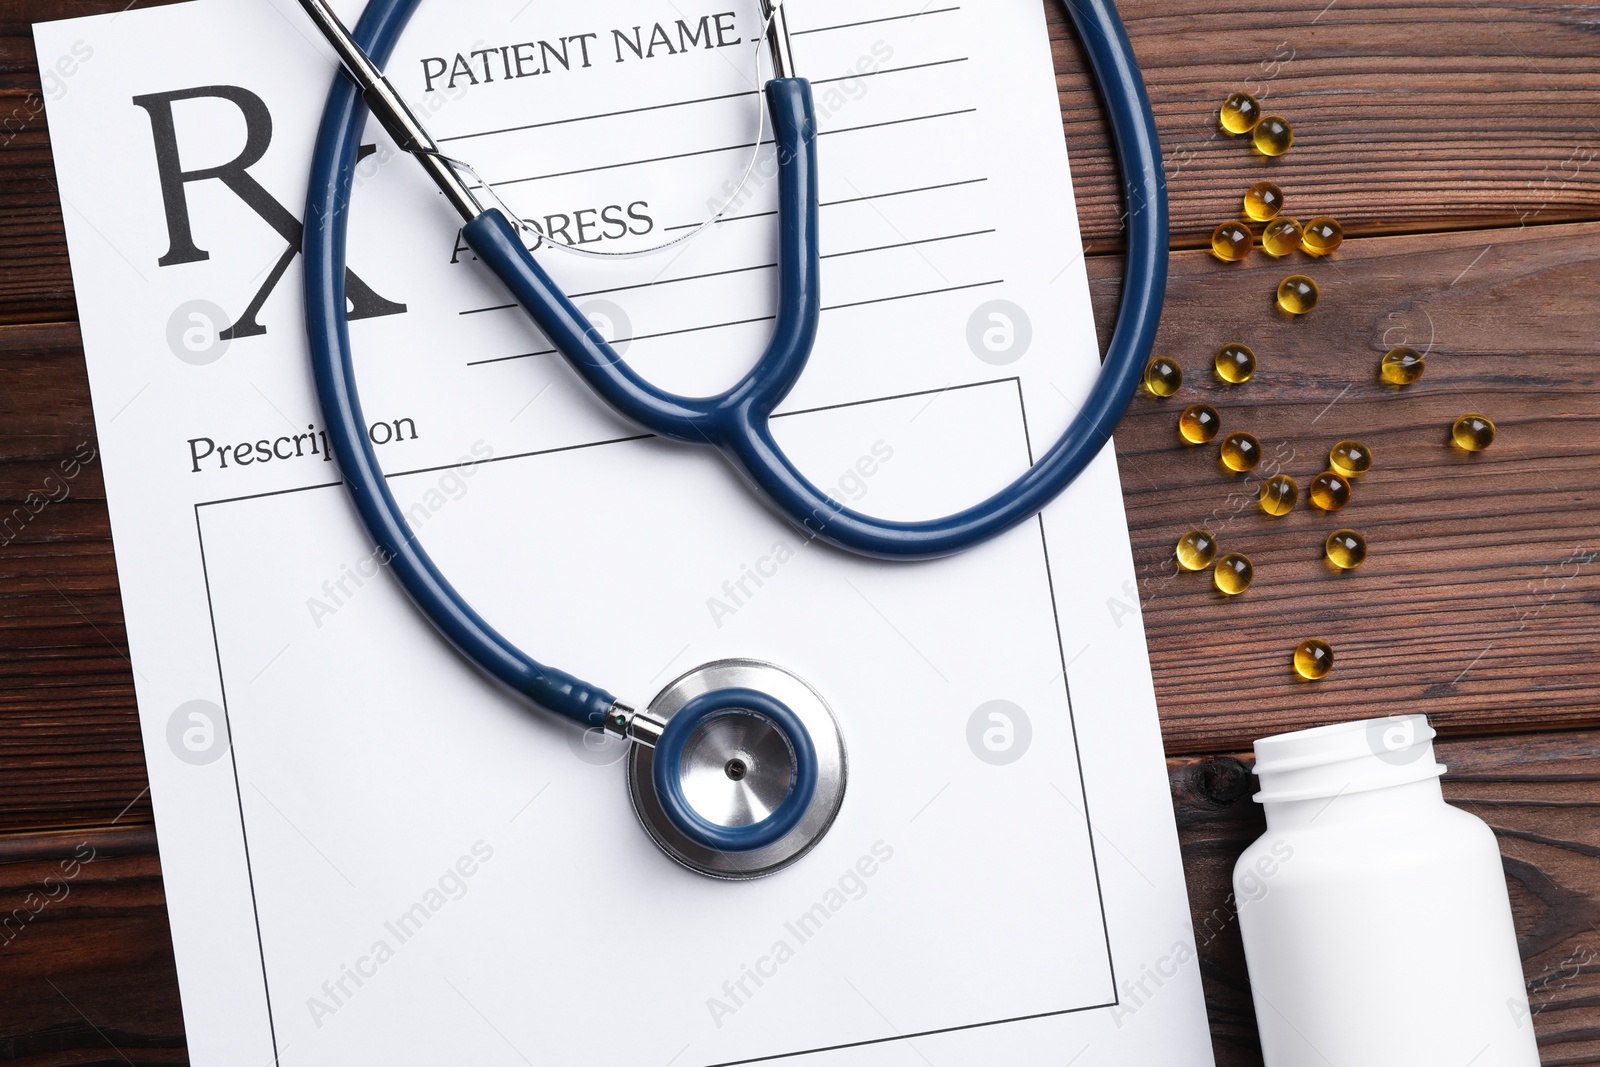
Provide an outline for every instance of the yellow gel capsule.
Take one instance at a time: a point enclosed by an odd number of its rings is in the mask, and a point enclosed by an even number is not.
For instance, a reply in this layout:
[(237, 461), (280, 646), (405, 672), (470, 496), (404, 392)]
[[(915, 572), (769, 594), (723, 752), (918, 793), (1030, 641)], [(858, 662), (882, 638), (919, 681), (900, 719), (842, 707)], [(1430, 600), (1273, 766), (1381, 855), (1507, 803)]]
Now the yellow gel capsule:
[(1331, 646), (1325, 641), (1313, 638), (1305, 640), (1296, 648), (1293, 659), (1295, 671), (1303, 678), (1312, 681), (1319, 680), (1327, 675), (1332, 668), (1334, 656)]
[(1371, 451), (1361, 442), (1353, 440), (1344, 440), (1335, 445), (1329, 455), (1331, 469), (1349, 478), (1359, 477), (1370, 470), (1373, 458)]
[(1321, 294), (1314, 281), (1303, 275), (1294, 275), (1284, 279), (1277, 290), (1277, 302), (1282, 309), (1296, 316), (1307, 314), (1317, 306)]
[(1291, 217), (1280, 217), (1267, 225), (1262, 236), (1262, 249), (1277, 258), (1287, 255), (1301, 246), (1303, 231), (1297, 220)]
[(1237, 262), (1245, 259), (1253, 247), (1254, 238), (1250, 230), (1239, 222), (1230, 221), (1221, 224), (1214, 230), (1211, 241), (1213, 255), (1225, 262)]
[(1230, 384), (1241, 384), (1251, 380), (1257, 368), (1257, 359), (1252, 349), (1240, 343), (1229, 343), (1218, 350), (1215, 356), (1214, 363), (1216, 374), (1222, 380)]
[(1182, 386), (1182, 370), (1175, 362), (1165, 357), (1157, 357), (1150, 360), (1146, 367), (1143, 378), (1143, 383), (1147, 391), (1155, 397), (1164, 398), (1172, 396)]
[(1208, 443), (1215, 437), (1220, 427), (1220, 416), (1216, 410), (1208, 405), (1198, 404), (1188, 407), (1180, 416), (1178, 425), (1180, 437), (1188, 444), (1197, 445)]
[(1266, 116), (1253, 128), (1253, 143), (1256, 150), (1262, 154), (1273, 157), (1280, 156), (1287, 152), (1292, 145), (1294, 138), (1293, 128), (1288, 121), (1279, 116)]
[(1227, 596), (1239, 595), (1249, 588), (1253, 580), (1253, 565), (1247, 556), (1235, 553), (1226, 555), (1217, 560), (1213, 574), (1215, 587)]
[(1349, 529), (1342, 529), (1330, 534), (1325, 543), (1326, 554), (1329, 561), (1342, 570), (1352, 570), (1358, 567), (1366, 560), (1368, 553), (1368, 545), (1364, 536), (1357, 531)]
[(1313, 256), (1324, 256), (1333, 252), (1342, 244), (1343, 236), (1342, 226), (1331, 216), (1319, 216), (1311, 220), (1305, 225), (1301, 245), (1304, 251)]
[(1211, 565), (1216, 555), (1217, 543), (1215, 538), (1207, 531), (1196, 529), (1188, 532), (1179, 539), (1176, 548), (1176, 558), (1179, 565), (1185, 570), (1198, 572)]
[(1325, 511), (1336, 511), (1347, 505), (1351, 498), (1351, 483), (1349, 479), (1333, 471), (1326, 471), (1314, 478), (1307, 496), (1315, 506)]
[(1221, 127), (1230, 134), (1239, 135), (1251, 132), (1262, 119), (1262, 111), (1259, 101), (1252, 95), (1242, 92), (1238, 92), (1229, 96), (1224, 102), (1220, 110), (1219, 118)]
[(1220, 448), (1220, 457), (1225, 466), (1232, 471), (1241, 473), (1250, 471), (1259, 463), (1261, 456), (1261, 447), (1257, 438), (1246, 432), (1237, 432), (1226, 436)]
[(1292, 511), (1298, 501), (1299, 493), (1298, 485), (1293, 478), (1285, 474), (1276, 474), (1263, 483), (1259, 496), (1259, 503), (1262, 511), (1271, 516), (1280, 517)]
[(1256, 222), (1265, 222), (1274, 219), (1284, 207), (1284, 196), (1280, 187), (1269, 181), (1262, 181), (1250, 186), (1244, 197), (1244, 210), (1247, 216)]
[(1460, 416), (1455, 422), (1452, 429), (1452, 439), (1457, 446), (1469, 452), (1477, 452), (1486, 449), (1495, 441), (1496, 429), (1492, 421), (1474, 412)]
[(1426, 361), (1424, 354), (1412, 348), (1402, 346), (1390, 350), (1383, 358), (1380, 369), (1381, 378), (1387, 383), (1398, 386), (1407, 386), (1419, 379), (1424, 373)]

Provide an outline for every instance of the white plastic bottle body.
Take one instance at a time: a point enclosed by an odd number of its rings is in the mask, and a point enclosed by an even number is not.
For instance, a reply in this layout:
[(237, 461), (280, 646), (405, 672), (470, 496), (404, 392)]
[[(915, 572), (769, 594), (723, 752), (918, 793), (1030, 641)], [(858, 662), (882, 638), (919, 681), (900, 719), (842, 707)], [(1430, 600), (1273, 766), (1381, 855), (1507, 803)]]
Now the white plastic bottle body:
[[(1414, 743), (1426, 761), (1383, 762), (1377, 754), (1342, 751), (1328, 737), (1284, 736), (1299, 741), (1274, 750), (1270, 739), (1257, 745), (1269, 831), (1241, 855), (1234, 872), (1235, 892), (1266, 1067), (1538, 1067), (1539, 1061), (1499, 849), (1488, 825), (1444, 801), (1431, 751), (1432, 732), (1418, 715)], [(1320, 762), (1313, 742), (1327, 742), (1336, 759)], [(1377, 768), (1350, 765), (1371, 758)]]

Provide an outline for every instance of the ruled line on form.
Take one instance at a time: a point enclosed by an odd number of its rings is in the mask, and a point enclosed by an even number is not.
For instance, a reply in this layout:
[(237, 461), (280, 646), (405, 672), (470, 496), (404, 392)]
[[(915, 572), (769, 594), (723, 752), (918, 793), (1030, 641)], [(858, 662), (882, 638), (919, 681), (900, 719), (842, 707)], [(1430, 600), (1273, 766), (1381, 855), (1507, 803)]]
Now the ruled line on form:
[[(719, 102), (757, 96), (760, 90), (744, 90), (737, 92), (571, 117), (509, 127), (479, 131), (438, 138), (439, 143), (450, 143), (539, 129)], [(963, 56), (898, 67), (812, 80), (812, 86), (829, 85), (857, 79), (897, 74), (968, 62), (970, 57)]]
[[(822, 312), (828, 312), (994, 286), (1004, 284), (1003, 278), (986, 281), (869, 299), (822, 307)], [(696, 326), (649, 334), (642, 334), (619, 340), (636, 341), (701, 332), (743, 325), (774, 321), (776, 316), (769, 315), (758, 317)], [(555, 348), (532, 352), (468, 362), (466, 366), (473, 367), (501, 363), (556, 354)]]
[[(571, 294), (570, 298), (575, 300), (661, 286), (670, 284), (707, 279), (777, 268), (775, 261), (677, 277), (611, 287)], [(988, 235), (997, 232), (994, 228), (985, 229), (905, 241), (896, 243), (824, 254), (820, 258), (824, 260), (835, 259)], [(512, 309), (518, 306), (515, 302), (461, 311), (458, 315), (465, 316)]]
[(923, 10), (897, 15), (800, 30), (791, 29), (789, 35), (794, 37), (896, 21), (911, 20), (921, 17), (955, 12), (961, 10), (960, 5), (930, 10)]
[[(757, 141), (715, 148), (703, 149), (611, 163), (489, 183), (491, 188), (499, 189), (511, 186), (559, 178), (575, 176), (734, 151), (749, 150), (759, 147)], [(977, 108), (965, 108), (951, 111), (912, 116), (851, 127), (820, 131), (819, 137), (948, 118), (975, 113)], [(771, 139), (763, 139), (759, 145), (772, 144)]]
[[(820, 206), (826, 208), (953, 188), (987, 182), (988, 177), (979, 177), (896, 191), (868, 195), (823, 202)], [(776, 215), (777, 211), (765, 211), (747, 215), (725, 216), (716, 220), (718, 224), (764, 218)], [(704, 223), (691, 223), (665, 227), (662, 232), (671, 232), (698, 228)]]

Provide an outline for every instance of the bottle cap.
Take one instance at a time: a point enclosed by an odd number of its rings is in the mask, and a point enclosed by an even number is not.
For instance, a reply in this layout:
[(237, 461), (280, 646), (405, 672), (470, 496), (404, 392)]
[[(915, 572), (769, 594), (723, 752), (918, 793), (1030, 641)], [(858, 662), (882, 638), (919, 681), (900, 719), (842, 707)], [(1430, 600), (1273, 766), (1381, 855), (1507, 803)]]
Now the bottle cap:
[(1442, 775), (1447, 769), (1434, 760), (1432, 741), (1436, 734), (1423, 714), (1410, 714), (1355, 721), (1271, 736), (1255, 742), (1256, 765), (1253, 772), (1260, 777), (1261, 789), (1254, 799), (1259, 803), (1277, 803), (1326, 798), (1422, 781)]

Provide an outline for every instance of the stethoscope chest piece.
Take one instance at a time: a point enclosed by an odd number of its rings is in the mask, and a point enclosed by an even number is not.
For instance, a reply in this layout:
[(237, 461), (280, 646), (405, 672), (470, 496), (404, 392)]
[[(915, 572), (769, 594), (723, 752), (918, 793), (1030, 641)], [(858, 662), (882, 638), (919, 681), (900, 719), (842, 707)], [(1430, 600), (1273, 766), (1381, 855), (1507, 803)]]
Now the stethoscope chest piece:
[(750, 879), (772, 874), (803, 856), (828, 832), (842, 803), (847, 777), (846, 749), (837, 722), (825, 701), (805, 682), (773, 664), (739, 658), (699, 666), (667, 685), (644, 713), (664, 725), (656, 746), (634, 745), (629, 757), (628, 780), (633, 807), (646, 831), (668, 856), (693, 871), (721, 879)]

